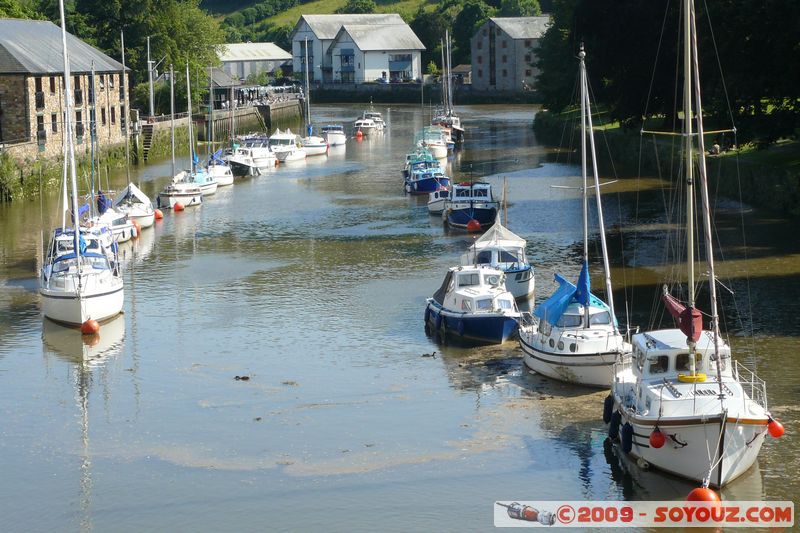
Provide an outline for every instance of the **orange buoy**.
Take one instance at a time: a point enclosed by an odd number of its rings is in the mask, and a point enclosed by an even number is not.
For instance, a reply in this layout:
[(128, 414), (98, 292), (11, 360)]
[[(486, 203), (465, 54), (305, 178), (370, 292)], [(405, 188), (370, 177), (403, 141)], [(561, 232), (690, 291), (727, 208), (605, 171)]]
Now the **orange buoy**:
[(768, 424), (768, 430), (770, 434), (773, 438), (780, 438), (784, 433), (784, 428), (782, 424), (774, 419), (770, 418)]
[(687, 497), (687, 501), (708, 502), (717, 503), (721, 502), (719, 495), (714, 491), (706, 487), (699, 487), (692, 490)]
[(141, 227), (140, 223), (136, 220), (135, 219), (131, 221), (135, 229), (135, 233), (133, 236), (134, 239), (138, 238), (141, 234)]
[(651, 432), (649, 438), (649, 442), (651, 447), (657, 449), (663, 447), (666, 441), (666, 437), (665, 437), (663, 432), (657, 427)]
[(159, 220), (163, 219), (163, 212), (159, 209), (155, 209), (154, 214), (154, 218), (157, 220)]
[(87, 335), (92, 335), (97, 334), (100, 330), (100, 325), (96, 320), (92, 319), (88, 319), (83, 323), (81, 325), (80, 330), (82, 334)]
[(173, 206), (173, 210), (177, 212), (182, 211), (184, 210), (184, 206), (182, 203), (178, 202), (176, 202)]
[(481, 226), (480, 222), (474, 219), (472, 219), (467, 223), (466, 227), (467, 231), (472, 232), (477, 232), (481, 230)]
[(363, 133), (359, 128), (356, 133), (355, 135), (356, 139), (361, 140), (363, 139)]

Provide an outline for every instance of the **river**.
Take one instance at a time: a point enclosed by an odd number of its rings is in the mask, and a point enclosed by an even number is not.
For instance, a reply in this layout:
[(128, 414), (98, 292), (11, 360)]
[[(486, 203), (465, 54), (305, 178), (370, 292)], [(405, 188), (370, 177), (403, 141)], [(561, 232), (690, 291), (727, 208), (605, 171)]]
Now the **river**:
[[(554, 383), (525, 370), (517, 343), (477, 348), (438, 344), (423, 331), (423, 306), (473, 237), (444, 231), (441, 220), (428, 216), (424, 200), (403, 195), (400, 170), (415, 133), (429, 116), (417, 106), (379, 106), (390, 128), (383, 136), (348, 142), (346, 150), (237, 181), (196, 208), (166, 215), (134, 244), (125, 246), (125, 313), (102, 327), (97, 345), (82, 344), (80, 334), (42, 320), (37, 289), (43, 235), (60, 220), (58, 191), (45, 198), (0, 205), (0, 513), (7, 531), (250, 531), (485, 531), (492, 527), (495, 500), (683, 499), (693, 485), (653, 472), (641, 472), (604, 445), (606, 429), (601, 419), (604, 392)], [(726, 499), (791, 500), (798, 491), (797, 399), (800, 380), (800, 246), (794, 221), (776, 218), (729, 200), (717, 203), (719, 254), (726, 260), (721, 269), (735, 295), (722, 298), (735, 355), (767, 381), (771, 412), (788, 428), (782, 440), (767, 439), (757, 467), (722, 491)], [(531, 127), (534, 109), (528, 106), (473, 106), (460, 110), (468, 131), (465, 147), (447, 163), (456, 178), (485, 177), (499, 192), (508, 183), (508, 227), (528, 240), (528, 254), (536, 269), (537, 301), (546, 298), (554, 287), (553, 272), (577, 277), (582, 231), (579, 192), (550, 186), (579, 184), (579, 166), (552, 158), (550, 149), (537, 143)], [(619, 180), (603, 189), (620, 321), (645, 326), (660, 313), (652, 305), (664, 270), (667, 184), (655, 178)], [(132, 170), (133, 179), (153, 198), (168, 179), (169, 161)], [(318, 121), (351, 122), (361, 110), (358, 106), (314, 106)], [(594, 287), (602, 287), (599, 258), (593, 251)], [(119, 171), (111, 176), (112, 187), (124, 186), (125, 175)]]

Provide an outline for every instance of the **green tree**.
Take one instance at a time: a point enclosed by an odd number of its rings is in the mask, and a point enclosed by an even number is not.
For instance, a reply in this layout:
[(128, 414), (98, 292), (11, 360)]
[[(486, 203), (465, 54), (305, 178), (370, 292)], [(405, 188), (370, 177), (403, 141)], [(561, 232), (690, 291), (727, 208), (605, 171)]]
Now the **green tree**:
[(27, 3), (22, 3), (18, 0), (0, 0), (0, 17), (7, 18), (34, 19), (41, 18), (41, 15), (37, 12), (35, 8)]
[(455, 18), (452, 34), (455, 47), (452, 60), (454, 65), (469, 62), (470, 54), (470, 41), (473, 36), (481, 25), (494, 15), (496, 10), (480, 0), (467, 0), (462, 9)]
[(499, 9), (498, 15), (504, 17), (521, 17), (538, 16), (542, 14), (542, 11), (538, 0), (502, 0)]
[(430, 61), (427, 66), (426, 70), (429, 75), (433, 76), (437, 76), (440, 74), (440, 70), (438, 66), (434, 61)]
[(366, 14), (375, 13), (377, 6), (374, 0), (348, 0), (344, 7), (337, 9), (337, 13), (344, 14)]

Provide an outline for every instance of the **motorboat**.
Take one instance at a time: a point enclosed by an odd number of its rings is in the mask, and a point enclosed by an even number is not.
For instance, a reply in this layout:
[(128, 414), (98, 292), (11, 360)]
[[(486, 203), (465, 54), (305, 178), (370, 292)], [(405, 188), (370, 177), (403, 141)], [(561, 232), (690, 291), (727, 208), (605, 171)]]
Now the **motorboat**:
[(418, 148), (410, 153), (406, 154), (406, 160), (402, 172), (403, 178), (409, 178), (411, 171), (415, 171), (431, 169), (437, 169), (443, 172), (440, 161), (433, 156), (430, 151), (424, 148)]
[(278, 161), (283, 162), (303, 160), (307, 157), (307, 153), (302, 147), (301, 139), (289, 129), (282, 132), (279, 128), (274, 134), (269, 137), (269, 142), (270, 148)]
[(329, 146), (333, 147), (334, 146), (345, 145), (348, 140), (342, 125), (325, 125), (320, 128), (321, 135), (327, 142)]
[(210, 157), (205, 169), (210, 178), (215, 181), (218, 187), (232, 185), (234, 181), (234, 177), (231, 166), (225, 161), (221, 159), (223, 150), (220, 149)]
[(424, 127), (418, 136), (417, 142), (417, 146), (424, 148), (430, 151), (432, 155), (438, 159), (443, 159), (447, 158), (448, 148), (448, 141), (443, 129), (437, 126)]
[(441, 215), (444, 211), (446, 202), (450, 200), (450, 190), (446, 187), (442, 187), (429, 193), (429, 199), (427, 203), (428, 212), (432, 215)]
[(186, 172), (183, 171), (176, 175), (173, 179), (159, 194), (157, 198), (157, 204), (159, 208), (166, 208), (173, 209), (178, 202), (184, 207), (194, 206), (202, 204), (204, 194), (200, 187), (194, 182), (185, 178)]
[(133, 183), (129, 183), (116, 197), (113, 202), (112, 207), (117, 211), (125, 215), (130, 219), (138, 222), (140, 227), (144, 229), (153, 226), (155, 219), (155, 212), (150, 198)]
[(520, 315), (513, 295), (507, 291), (504, 282), (505, 276), (502, 271), (490, 267), (469, 265), (449, 268), (441, 287), (427, 301), (424, 319), (426, 332), (430, 333), (437, 332), (443, 341), (449, 337), (471, 342), (495, 344), (504, 342), (514, 336), (517, 332)]
[[(681, 249), (686, 255), (686, 301), (679, 301), (665, 284), (661, 296), (664, 306), (675, 322), (675, 328), (650, 330), (632, 336), (633, 354), (631, 360), (620, 362), (603, 409), (603, 419), (609, 426), (609, 437), (642, 468), (654, 468), (700, 483), (702, 488), (723, 487), (748, 471), (755, 463), (768, 433), (775, 437), (783, 435), (783, 427), (772, 418), (767, 408), (766, 383), (732, 358), (732, 351), (722, 334), (717, 303), (717, 280), (708, 178), (699, 82), (699, 65), (693, 0), (684, 0), (681, 11), (683, 20), (683, 116), (681, 138), (684, 162), (680, 183), (685, 187), (685, 231), (680, 231), (686, 240)], [(705, 249), (705, 263), (701, 270), (708, 286), (709, 308), (704, 314), (697, 307), (697, 277), (694, 251)], [(700, 209), (695, 216), (696, 193), (700, 191)], [(709, 317), (707, 329), (703, 316)], [(698, 244), (702, 233), (704, 242)]]
[(405, 181), (405, 189), (406, 193), (416, 195), (427, 194), (450, 186), (450, 179), (444, 173), (442, 167), (433, 167), (417, 170), (411, 170), (409, 176)]
[(277, 160), (269, 146), (269, 136), (258, 135), (247, 137), (242, 139), (240, 144), (234, 150), (232, 154), (228, 156), (227, 161), (231, 168), (234, 175), (241, 176), (249, 176), (258, 175), (276, 165)]
[[(582, 122), (581, 131), (582, 174), (583, 262), (576, 285), (556, 273), (554, 278), (560, 286), (548, 299), (536, 307), (533, 316), (528, 315), (519, 331), (524, 363), (534, 371), (550, 378), (582, 385), (603, 388), (608, 387), (614, 378), (615, 364), (630, 360), (631, 347), (620, 331), (615, 314), (599, 180), (584, 59), (585, 53), (581, 50), (580, 57)], [(588, 255), (589, 251), (588, 190), (594, 188), (604, 271), (606, 302), (591, 293)], [(593, 174), (593, 186), (588, 185), (588, 151), (590, 151)]]
[(327, 154), (329, 148), (328, 143), (323, 137), (309, 134), (308, 136), (302, 138), (301, 141), (302, 146), (307, 156), (323, 155)]
[(452, 185), (449, 199), (445, 203), (442, 214), (443, 220), (451, 227), (471, 231), (483, 231), (495, 223), (499, 207), (499, 202), (495, 200), (492, 195), (491, 184), (484, 182), (463, 182)]
[(380, 112), (377, 112), (372, 109), (363, 113), (362, 118), (367, 120), (371, 120), (375, 123), (377, 131), (381, 132), (386, 129), (386, 124)]
[(466, 253), (461, 256), (460, 265), (481, 265), (490, 266), (504, 272), (506, 288), (517, 300), (532, 298), (535, 288), (535, 280), (534, 269), (528, 260), (526, 254), (526, 241), (501, 224), (499, 220), (470, 246)]
[(354, 130), (356, 133), (360, 132), (364, 135), (369, 135), (381, 131), (376, 123), (372, 119), (362, 118), (357, 119), (354, 123)]

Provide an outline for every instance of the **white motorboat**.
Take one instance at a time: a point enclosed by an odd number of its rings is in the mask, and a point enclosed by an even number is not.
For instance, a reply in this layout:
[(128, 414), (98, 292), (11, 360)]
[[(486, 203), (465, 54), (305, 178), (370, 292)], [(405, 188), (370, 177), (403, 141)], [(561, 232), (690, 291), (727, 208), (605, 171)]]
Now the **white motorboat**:
[(277, 161), (276, 157), (269, 147), (269, 138), (265, 136), (259, 135), (260, 136), (247, 137), (242, 140), (242, 144), (228, 158), (228, 162), (234, 174), (240, 176), (251, 175), (257, 175), (275, 166)]
[(307, 153), (302, 147), (301, 139), (289, 129), (282, 132), (279, 128), (274, 134), (269, 137), (269, 142), (270, 148), (278, 161), (282, 162), (302, 160), (306, 158)]
[[(109, 253), (92, 233), (83, 235), (78, 220), (79, 213), (74, 141), (72, 87), (67, 48), (63, 2), (60, 2), (60, 8), (63, 50), (65, 95), (64, 153), (65, 177), (69, 176), (71, 184), (70, 202), (74, 218), (72, 230), (66, 230), (66, 204), (61, 227), (54, 231), (39, 281), (43, 315), (52, 320), (78, 326), (91, 319), (101, 321), (120, 314), (124, 301), (124, 283), (117, 265), (112, 265), (108, 257)], [(55, 241), (66, 232), (72, 239), (72, 250), (61, 250)], [(67, 202), (67, 183), (64, 179), (64, 202)]]
[(490, 183), (473, 181), (453, 184), (450, 188), (450, 198), (446, 201), (442, 215), (443, 221), (453, 228), (465, 229), (470, 232), (482, 231), (493, 225), (496, 221), (499, 210), (499, 202), (494, 199)]
[[(534, 314), (520, 330), (520, 344), (523, 350), (525, 364), (536, 372), (553, 379), (594, 387), (608, 387), (613, 379), (615, 364), (630, 360), (631, 347), (620, 332), (615, 314), (598, 173), (592, 127), (592, 121), (584, 59), (585, 53), (581, 50), (580, 54), (582, 129), (582, 194), (584, 230), (583, 249), (583, 263), (576, 286), (556, 273), (555, 277), (560, 286), (553, 295), (535, 309)], [(588, 255), (588, 190), (591, 186), (595, 189), (607, 303), (591, 294)], [(587, 169), (587, 148), (591, 148), (591, 159), (594, 181), (593, 187), (588, 184)]]
[(507, 290), (517, 299), (527, 299), (533, 296), (535, 287), (535, 280), (534, 269), (526, 257), (526, 241), (506, 228), (498, 221), (476, 240), (466, 253), (462, 255), (460, 263), (464, 265), (483, 265), (498, 269), (504, 272), (506, 276), (505, 282)]
[(376, 126), (377, 131), (384, 131), (386, 128), (386, 124), (380, 112), (377, 112), (372, 109), (364, 112), (362, 117), (363, 119), (372, 120)]
[(221, 150), (212, 156), (206, 167), (206, 171), (210, 178), (215, 181), (218, 187), (232, 185), (234, 181), (234, 178), (231, 166), (219, 158), (221, 154)]
[(345, 145), (348, 140), (342, 125), (326, 125), (321, 127), (321, 135), (327, 142), (330, 147)]
[[(683, 121), (682, 141), (685, 166), (679, 183), (685, 186), (686, 206), (681, 210), (686, 219), (685, 236), (687, 241), (681, 249), (686, 252), (686, 303), (679, 302), (665, 285), (662, 300), (678, 327), (645, 332), (633, 335), (633, 359), (620, 364), (604, 407), (603, 418), (609, 425), (609, 436), (643, 468), (652, 467), (701, 483), (704, 488), (725, 486), (754, 466), (768, 431), (779, 437), (784, 430), (771, 417), (767, 407), (766, 383), (731, 358), (731, 349), (721, 334), (717, 304), (717, 281), (713, 246), (716, 238), (712, 228), (705, 153), (703, 115), (701, 107), (695, 10), (693, 0), (684, 0), (682, 9), (684, 45), (683, 86), (683, 117), (693, 117)], [(706, 274), (710, 301), (708, 329), (704, 329), (703, 313), (696, 307), (697, 278), (694, 251), (701, 248), (695, 241), (695, 221), (696, 185), (700, 188), (701, 218), (706, 264), (702, 271)]]
[(379, 132), (378, 125), (371, 119), (363, 118), (363, 117), (356, 120), (353, 125), (355, 133), (360, 132), (364, 135), (369, 135), (373, 133)]
[(429, 198), (427, 204), (429, 214), (436, 215), (441, 215), (445, 208), (446, 203), (450, 198), (450, 191), (448, 187), (441, 187), (436, 190), (429, 193)]
[(443, 341), (449, 336), (462, 340), (481, 343), (502, 343), (514, 336), (517, 332), (520, 314), (513, 296), (506, 289), (504, 283), (505, 276), (501, 271), (488, 267), (471, 265), (454, 267), (449, 269), (442, 285), (427, 302), (424, 319), (426, 333), (437, 332)]
[(418, 136), (417, 146), (428, 149), (435, 158), (439, 159), (443, 159), (447, 158), (448, 148), (447, 137), (441, 127), (435, 126), (424, 127)]
[(113, 208), (119, 212), (126, 215), (129, 219), (137, 221), (142, 229), (150, 227), (154, 224), (155, 216), (155, 212), (150, 198), (133, 183), (129, 183), (117, 196), (113, 202)]

